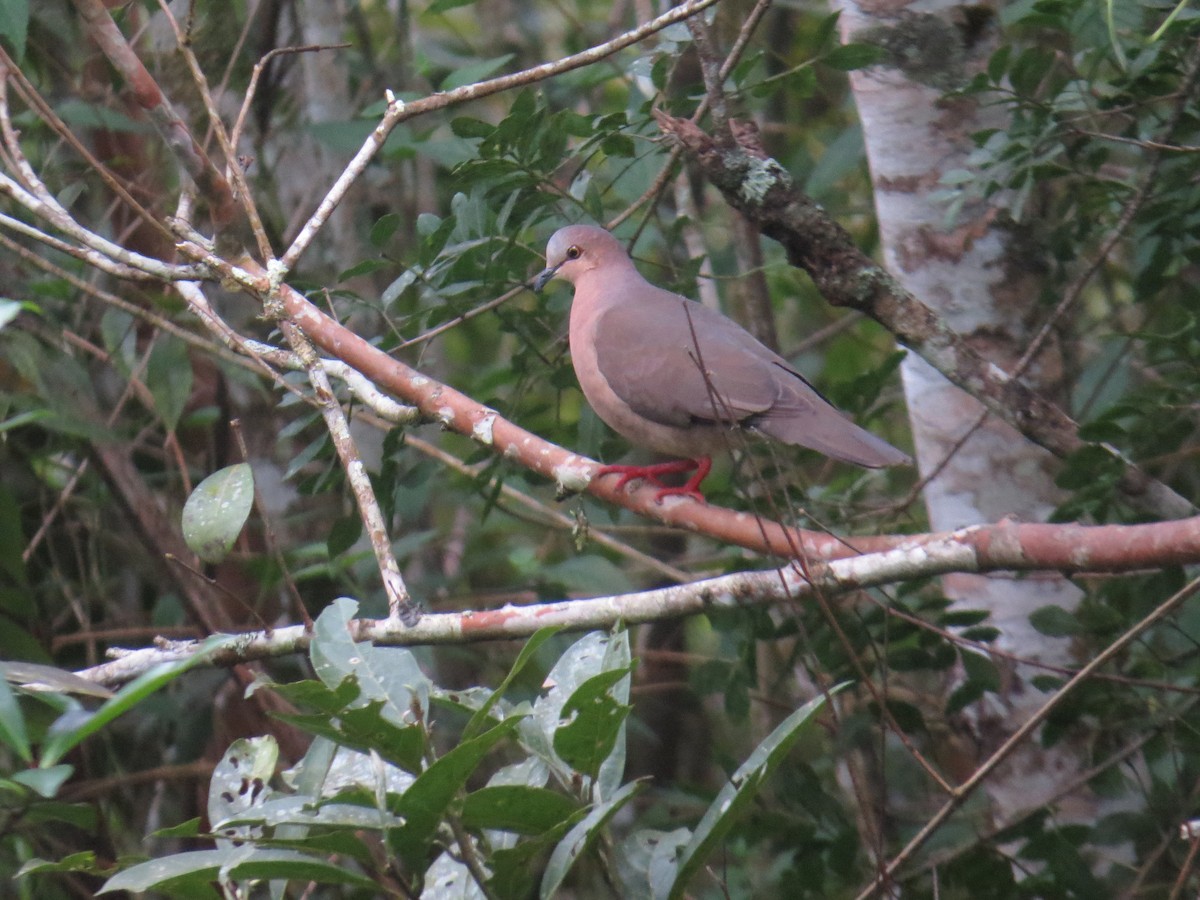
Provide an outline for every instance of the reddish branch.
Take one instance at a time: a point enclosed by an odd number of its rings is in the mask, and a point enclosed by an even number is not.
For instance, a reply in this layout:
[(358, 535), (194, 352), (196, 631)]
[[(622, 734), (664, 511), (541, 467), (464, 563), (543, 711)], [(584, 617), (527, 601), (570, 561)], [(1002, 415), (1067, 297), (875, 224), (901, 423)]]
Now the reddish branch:
[(214, 227), (219, 231), (234, 221), (237, 209), (228, 181), (214, 165), (183, 122), (125, 38), (101, 0), (74, 0), (75, 6), (87, 24), (90, 35), (127, 84), (135, 101), (148, 115), (166, 144), (205, 197), (210, 201)]
[[(908, 292), (857, 247), (847, 232), (814, 201), (798, 189), (786, 170), (763, 152), (754, 133), (744, 127), (738, 130), (737, 142), (716, 140), (692, 122), (655, 111), (661, 130), (676, 139), (733, 207), (749, 218), (764, 234), (783, 244), (791, 264), (807, 272), (822, 295), (833, 305), (854, 308), (876, 320), (949, 379), (1033, 441), (1063, 459), (1089, 445), (1078, 436), (1078, 425), (1061, 409), (975, 351), (938, 314)], [(1125, 468), (1118, 484), (1130, 499), (1164, 517), (1183, 517), (1195, 513), (1195, 506), (1104, 446)]]
[[(340, 358), (400, 399), (417, 407), (427, 418), (490, 447), (493, 451), (568, 488), (581, 489), (647, 517), (757, 551), (790, 558), (830, 560), (947, 540), (947, 535), (838, 537), (784, 526), (745, 513), (684, 500), (655, 504), (655, 490), (648, 486), (632, 492), (615, 490), (611, 480), (588, 481), (599, 464), (544, 440), (499, 416), (496, 412), (396, 360), (325, 315), (295, 291), (283, 289), (284, 308), (320, 348)], [(1118, 572), (1200, 562), (1200, 517), (1148, 524), (1095, 526), (1006, 522), (962, 531), (956, 539), (970, 544), (978, 571), (1043, 569), (1065, 572)]]
[[(825, 598), (865, 588), (954, 572), (1027, 571), (1042, 569), (1115, 572), (1200, 559), (1200, 518), (1177, 522), (1132, 526), (1084, 526), (1005, 523), (967, 528), (950, 534), (917, 536), (899, 542), (893, 549), (873, 554), (775, 570), (744, 572), (650, 591), (491, 609), (426, 615), (411, 628), (394, 619), (356, 621), (356, 638), (381, 645), (410, 646), (526, 638), (547, 625), (576, 630), (607, 628), (618, 622), (633, 624), (681, 617), (717, 609), (803, 601), (819, 590)], [(204, 664), (223, 666), (302, 652), (310, 645), (311, 632), (299, 625), (243, 634), (207, 659)], [(159, 662), (190, 657), (200, 650), (201, 642), (177, 642), (123, 653), (115, 660), (75, 674), (108, 687), (126, 682)]]

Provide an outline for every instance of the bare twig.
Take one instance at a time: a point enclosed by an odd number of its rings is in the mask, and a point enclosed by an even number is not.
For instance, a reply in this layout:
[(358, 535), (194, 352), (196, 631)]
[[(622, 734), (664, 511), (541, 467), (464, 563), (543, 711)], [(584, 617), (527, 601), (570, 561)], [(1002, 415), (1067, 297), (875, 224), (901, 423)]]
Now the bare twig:
[(12, 124), (7, 96), (8, 68), (0, 59), (0, 133), (14, 171), (19, 179), (0, 172), (0, 193), (8, 196), (35, 216), (47, 222), (86, 249), (75, 248), (5, 216), (2, 223), (11, 230), (25, 234), (80, 258), (99, 269), (121, 277), (140, 279), (148, 277), (167, 282), (183, 279), (200, 279), (208, 276), (204, 267), (174, 265), (133, 252), (80, 226), (41, 181), (21, 151), (18, 134)]
[(336, 49), (344, 49), (352, 45), (344, 43), (331, 45), (310, 45), (276, 48), (263, 55), (254, 66), (245, 95), (229, 139), (229, 144), (235, 154), (236, 153), (247, 116), (251, 108), (260, 78), (267, 65), (278, 56)]
[(324, 419), (353, 493), (382, 577), (391, 617), (411, 627), (419, 621), (420, 613), (409, 594), (391, 546), (388, 530), (368, 475), (349, 430), (349, 424), (330, 384), (328, 376), (318, 359), (311, 343), (300, 329), (287, 318), (281, 317), (279, 322), (284, 335), (304, 365)]

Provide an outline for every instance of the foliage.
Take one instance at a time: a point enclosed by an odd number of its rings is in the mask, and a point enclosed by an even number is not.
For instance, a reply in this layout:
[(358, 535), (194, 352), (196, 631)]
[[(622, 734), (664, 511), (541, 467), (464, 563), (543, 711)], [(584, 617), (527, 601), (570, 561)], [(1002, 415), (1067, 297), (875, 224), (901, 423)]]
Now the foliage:
[[(321, 884), (317, 896), (602, 896), (847, 896), (860, 889), (943, 797), (921, 764), (960, 776), (964, 721), (999, 730), (1012, 655), (1004, 620), (947, 601), (929, 580), (859, 597), (768, 611), (715, 609), (686, 623), (572, 638), (545, 631), (522, 647), (386, 649), (357, 640), (348, 618), (384, 616), (387, 604), (336, 452), (303, 374), (249, 360), (214, 340), (164, 284), (113, 278), (19, 230), (35, 220), (5, 201), (0, 309), (0, 617), (0, 876), (23, 872), (15, 890), (50, 898), (124, 889), (209, 897), (215, 883)], [(562, 337), (568, 292), (524, 292), (549, 232), (567, 221), (613, 221), (649, 278), (693, 296), (712, 287), (734, 295), (746, 270), (735, 219), (685, 171), (651, 197), (667, 157), (651, 109), (690, 115), (704, 90), (685, 25), (602, 62), (409, 121), (397, 128), (288, 281), (379, 346), (563, 447), (611, 462), (627, 450), (581, 402)], [(947, 220), (972, 200), (1010, 192), (1009, 221), (1044, 289), (1030, 317), (1052, 323), (1066, 363), (1067, 405), (1088, 439), (1108, 442), (1187, 497), (1200, 494), (1194, 455), (1199, 368), (1195, 66), (1200, 17), (1184, 3), (1021, 0), (980, 26), (1002, 34), (990, 63), (949, 99), (1001, 105), (1006, 127), (974, 135), (972, 167), (943, 174)], [(347, 49), (275, 56), (261, 73), (240, 147), (269, 241), (281, 252), (380, 117), (385, 89), (409, 100), (575, 52), (611, 36), (608, 7), (449, 3), (348, 3), (345, 21), (290, 33), (303, 4), (263, 26), (252, 3), (197, 4), (191, 46), (231, 121), (261, 55), (278, 46), (351, 41)], [(1194, 887), (1176, 825), (1193, 816), (1200, 757), (1193, 726), (1200, 608), (1193, 599), (1055, 709), (1036, 739), (1045, 747), (1078, 747), (1092, 791), (1124, 807), (1095, 822), (1069, 823), (1050, 805), (1004, 822), (971, 799), (900, 876), (905, 894), (970, 897), (1160, 895)], [(386, 422), (336, 379), (411, 594), (440, 611), (631, 592), (670, 576), (633, 549), (697, 576), (748, 568), (747, 554), (695, 535), (667, 534), (586, 495), (555, 502), (550, 485), (511, 460), (434, 425)], [(48, 106), (37, 108), (11, 78), (8, 93), (23, 152), (62, 206), (110, 241), (169, 258), (179, 236), (143, 226), (51, 122), (55, 115), (161, 223), (174, 216), (183, 178), (66, 1), (0, 0), (0, 42)], [(726, 80), (734, 111), (761, 122), (764, 146), (872, 252), (877, 242), (861, 143), (841, 72), (878, 63), (877, 48), (838, 44), (836, 17), (791, 7), (774, 9)], [(783, 351), (840, 406), (892, 441), (904, 443), (894, 346), (874, 323), (842, 321), (769, 243), (761, 265)], [(922, 529), (910, 475), (833, 468), (820, 459), (752, 448), (714, 473), (709, 500), (845, 534)], [(262, 660), (256, 681), (171, 663), (106, 698), (80, 698), (70, 672), (98, 663), (105, 648), (302, 621), (301, 606), (317, 619), (307, 659)], [(1081, 606), (1033, 610), (1031, 626), (1093, 656), (1185, 584), (1181, 569), (1081, 582)], [(205, 113), (157, 10), (150, 2), (120, 7), (116, 19), (200, 139)], [(1061, 465), (1059, 521), (1130, 522), (1139, 516), (1114, 488), (1120, 473), (1106, 455), (1084, 451)], [(240, 336), (282, 344), (278, 327), (244, 294), (211, 286), (215, 306)], [(209, 532), (191, 544), (208, 566), (187, 572), (162, 537), (212, 497)], [(744, 8), (712, 20), (717, 45), (732, 46)], [(1049, 664), (1031, 687), (1052, 697), (1071, 674)], [(813, 728), (818, 687), (849, 682)], [(213, 472), (241, 503), (226, 509)], [(287, 734), (303, 736), (304, 753), (288, 756)]]
[[(183, 896), (203, 896), (214, 881), (233, 893), (265, 881), (279, 894), (287, 881), (363, 888), (401, 895), (515, 898), (555, 895), (569, 873), (598, 854), (606, 880), (619, 881), (626, 896), (680, 897), (729, 830), (752, 813), (750, 806), (826, 701), (821, 695), (786, 718), (730, 777), (693, 830), (681, 826), (667, 835), (652, 829), (632, 830), (620, 844), (612, 839), (612, 820), (645, 786), (637, 781), (623, 784), (631, 661), (627, 632), (589, 634), (565, 648), (548, 673), (545, 692), (521, 701), (490, 690), (449, 691), (426, 679), (410, 651), (354, 642), (349, 626), (356, 604), (342, 599), (325, 610), (315, 624), (310, 660), (320, 680), (257, 685), (280, 692), (299, 708), (286, 719), (315, 735), (303, 760), (274, 779), (279, 752), (271, 736), (235, 741), (217, 765), (209, 788), (207, 816), (213, 849), (188, 850), (130, 865), (108, 878), (99, 892), (160, 890)], [(519, 654), (504, 683), (509, 685), (557, 639), (553, 629), (536, 635)], [(88, 870), (94, 859), (73, 859), (67, 868), (35, 861), (25, 866), (25, 874)], [(459, 722), (453, 735), (434, 722)]]

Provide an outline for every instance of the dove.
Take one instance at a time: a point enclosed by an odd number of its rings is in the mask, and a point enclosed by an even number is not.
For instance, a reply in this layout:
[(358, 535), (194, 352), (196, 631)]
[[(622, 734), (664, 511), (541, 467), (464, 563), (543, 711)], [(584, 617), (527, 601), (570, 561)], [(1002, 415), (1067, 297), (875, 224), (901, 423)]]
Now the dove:
[[(593, 477), (618, 474), (617, 490), (639, 478), (659, 488), (656, 501), (675, 494), (705, 502), (699, 485), (710, 472), (713, 455), (728, 449), (734, 430), (809, 448), (838, 460), (872, 468), (910, 463), (909, 456), (849, 420), (820, 394), (793, 366), (723, 314), (651, 283), (642, 276), (621, 243), (603, 228), (574, 224), (557, 230), (547, 243), (546, 266), (532, 285), (539, 293), (551, 279), (561, 278), (574, 286), (569, 322), (569, 341), (573, 367), (585, 398), (602, 421), (634, 445), (681, 459), (647, 466), (603, 465)], [(692, 472), (684, 485), (668, 486), (658, 480), (663, 474)]]

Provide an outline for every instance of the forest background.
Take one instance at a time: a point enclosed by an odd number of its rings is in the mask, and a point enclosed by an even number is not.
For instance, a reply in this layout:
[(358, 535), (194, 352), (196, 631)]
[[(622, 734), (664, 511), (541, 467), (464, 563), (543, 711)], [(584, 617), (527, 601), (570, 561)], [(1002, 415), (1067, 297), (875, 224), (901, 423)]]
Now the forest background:
[[(44, 898), (150, 891), (169, 896), (442, 897), (1182, 897), (1197, 893), (1200, 649), (1197, 405), (1200, 350), (1199, 16), (1185, 0), (1026, 0), (992, 4), (690, 0), (686, 4), (239, 0), (226, 3), (0, 0), (0, 660), (0, 894)], [(591, 479), (596, 461), (639, 459), (581, 401), (564, 337), (570, 290), (529, 291), (549, 234), (579, 220), (611, 227), (650, 280), (725, 311), (789, 359), (855, 420), (915, 455), (916, 466), (868, 472), (779, 446), (732, 444), (697, 503)]]

